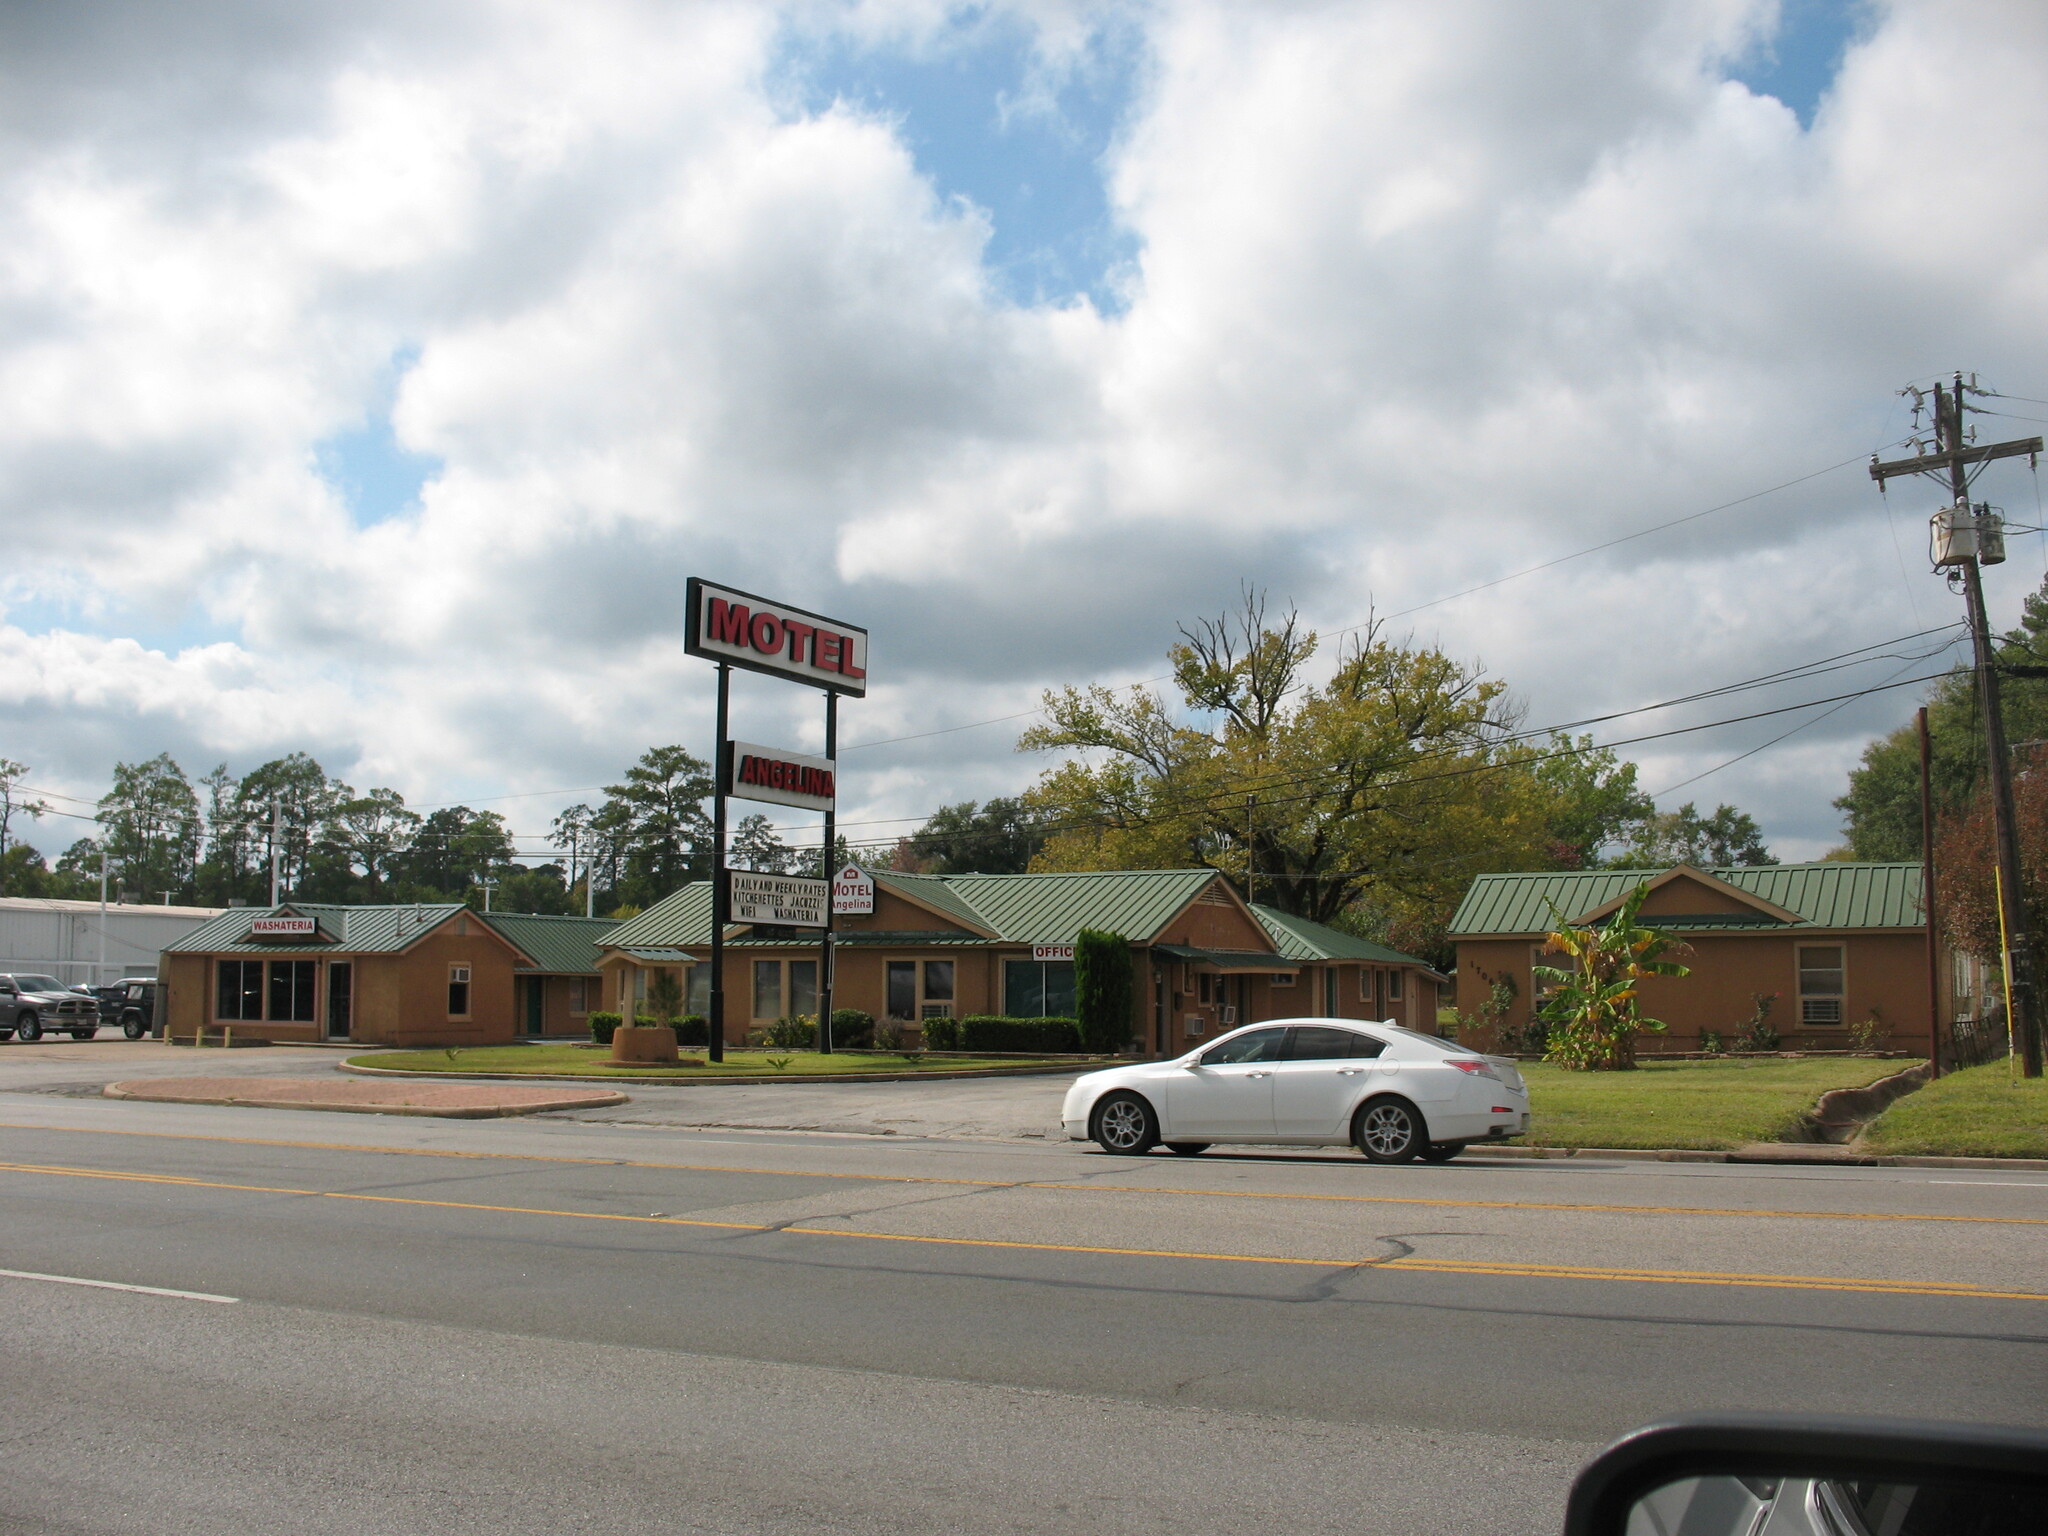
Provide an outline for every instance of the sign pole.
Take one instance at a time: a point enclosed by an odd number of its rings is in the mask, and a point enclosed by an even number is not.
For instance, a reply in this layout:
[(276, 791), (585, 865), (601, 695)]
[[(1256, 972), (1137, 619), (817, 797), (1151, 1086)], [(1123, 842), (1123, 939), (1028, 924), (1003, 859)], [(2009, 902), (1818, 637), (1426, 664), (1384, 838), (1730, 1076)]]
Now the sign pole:
[(707, 1059), (714, 1064), (724, 1060), (725, 1002), (724, 932), (728, 913), (727, 864), (727, 785), (730, 768), (729, 711), (730, 666), (722, 661), (717, 666), (717, 687), (715, 732), (714, 867), (712, 874), (711, 978), (707, 1038)]
[[(820, 946), (818, 989), (818, 1049), (823, 1055), (832, 1053), (834, 906), (832, 890), (836, 875), (836, 776), (835, 772), (835, 797), (824, 813), (821, 871), (827, 885), (825, 920)], [(836, 762), (837, 693), (827, 688), (824, 692), (825, 709), (824, 756)]]

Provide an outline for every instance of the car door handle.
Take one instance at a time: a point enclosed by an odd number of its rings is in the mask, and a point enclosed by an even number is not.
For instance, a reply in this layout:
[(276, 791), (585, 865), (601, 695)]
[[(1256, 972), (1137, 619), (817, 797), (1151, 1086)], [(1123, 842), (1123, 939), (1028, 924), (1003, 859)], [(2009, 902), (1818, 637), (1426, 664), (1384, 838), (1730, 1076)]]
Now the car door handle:
[(1356, 1068), (1343, 1068), (1338, 1070), (1336, 1075), (1343, 1076), (1358, 1075), (1362, 1075), (1369, 1069), (1362, 1067)]
[(1268, 1077), (1272, 1074), (1267, 1071), (1251, 1071), (1244, 1074), (1247, 1079), (1263, 1078)]

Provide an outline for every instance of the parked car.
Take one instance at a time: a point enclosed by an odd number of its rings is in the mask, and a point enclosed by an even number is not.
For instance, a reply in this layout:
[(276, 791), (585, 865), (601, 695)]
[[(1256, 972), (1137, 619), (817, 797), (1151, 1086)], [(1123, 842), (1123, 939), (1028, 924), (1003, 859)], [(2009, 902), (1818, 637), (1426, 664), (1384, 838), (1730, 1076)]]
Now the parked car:
[(31, 974), (0, 974), (0, 1039), (17, 1037), (25, 1043), (39, 1040), (45, 1031), (71, 1034), (77, 1041), (93, 1038), (99, 1026), (99, 1004), (95, 998), (75, 992), (53, 976)]
[(148, 977), (134, 977), (93, 989), (99, 1001), (101, 1021), (118, 1025), (128, 1040), (141, 1039), (153, 1030), (157, 991), (157, 979)]
[(1512, 1060), (1466, 1051), (1454, 1043), (1391, 1024), (1313, 1018), (1252, 1024), (1174, 1060), (1112, 1068), (1078, 1078), (1066, 1096), (1061, 1118), (1068, 1138), (1094, 1141), (1111, 1154), (1142, 1155), (1163, 1142), (1173, 1152), (1191, 1156), (1219, 1143), (1353, 1145), (1372, 1162), (1447, 1161), (1468, 1144), (1525, 1135), (1531, 1124), (1527, 1089)]

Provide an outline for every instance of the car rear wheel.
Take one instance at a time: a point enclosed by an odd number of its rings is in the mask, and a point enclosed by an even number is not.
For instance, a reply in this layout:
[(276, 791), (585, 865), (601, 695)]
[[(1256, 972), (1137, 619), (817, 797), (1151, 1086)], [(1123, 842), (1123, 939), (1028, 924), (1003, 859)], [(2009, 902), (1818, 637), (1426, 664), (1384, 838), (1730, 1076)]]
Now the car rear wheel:
[(1198, 1155), (1209, 1148), (1210, 1143), (1180, 1141), (1167, 1143), (1169, 1150), (1179, 1155), (1186, 1156)]
[(1382, 1098), (1362, 1106), (1353, 1122), (1353, 1143), (1368, 1160), (1388, 1164), (1404, 1163), (1417, 1158), (1429, 1144), (1425, 1125), (1420, 1114), (1414, 1107), (1399, 1099)]
[(42, 1029), (36, 1013), (30, 1012), (19, 1015), (16, 1025), (16, 1031), (20, 1040), (26, 1043), (38, 1041), (42, 1035)]
[(1159, 1141), (1157, 1121), (1150, 1105), (1136, 1094), (1117, 1093), (1109, 1096), (1096, 1108), (1091, 1138), (1105, 1151), (1117, 1155), (1142, 1155), (1150, 1151)]
[(147, 1027), (140, 1018), (132, 1016), (123, 1021), (122, 1028), (125, 1038), (132, 1040), (140, 1039), (147, 1033)]
[(1445, 1163), (1457, 1157), (1464, 1149), (1464, 1143), (1433, 1143), (1420, 1154), (1421, 1161), (1432, 1163)]

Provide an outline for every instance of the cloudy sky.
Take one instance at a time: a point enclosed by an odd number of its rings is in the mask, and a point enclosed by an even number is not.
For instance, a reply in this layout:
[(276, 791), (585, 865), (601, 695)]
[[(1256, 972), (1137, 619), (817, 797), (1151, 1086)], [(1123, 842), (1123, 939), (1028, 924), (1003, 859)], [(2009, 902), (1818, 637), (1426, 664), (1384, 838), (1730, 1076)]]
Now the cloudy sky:
[[(875, 693), (843, 715), (847, 818), (878, 835), (943, 802), (1016, 790), (1041, 766), (1011, 748), (1044, 686), (1152, 677), (1177, 624), (1262, 586), (1329, 635), (1377, 613), (1510, 681), (1536, 724), (1603, 715), (1873, 646), (1859, 666), (1595, 727), (1609, 741), (1923, 676), (1961, 609), (1924, 560), (1932, 486), (1872, 487), (1866, 456), (1912, 430), (1900, 388), (1960, 368), (1982, 377), (1988, 437), (2029, 435), (2048, 414), (2048, 9), (2036, 1), (1360, 0), (1329, 4), (765, 3), (16, 0), (0, 12), (0, 606), (0, 747), (52, 794), (95, 799), (115, 762), (170, 751), (194, 774), (305, 749), (351, 783), (500, 808), (535, 849), (550, 817), (658, 742), (709, 748), (710, 671), (681, 654), (681, 585), (695, 573), (869, 625)], [(1838, 837), (1832, 800), (1864, 739), (1908, 717), (1916, 687), (1631, 746), (1650, 789), (1753, 809), (1782, 856), (1816, 856)], [(799, 747), (817, 741), (817, 696), (744, 679), (735, 734)], [(2031, 533), (1990, 581), (1996, 618), (2009, 624), (2048, 556)], [(2023, 461), (1987, 472), (1979, 492), (2032, 525), (2039, 491)], [(53, 816), (30, 834), (53, 853), (89, 827)]]

